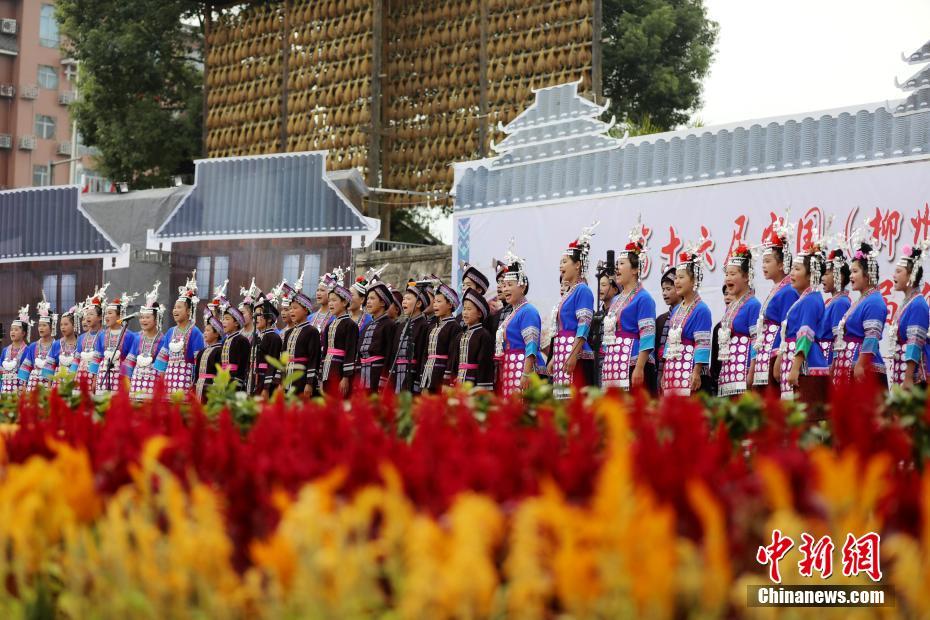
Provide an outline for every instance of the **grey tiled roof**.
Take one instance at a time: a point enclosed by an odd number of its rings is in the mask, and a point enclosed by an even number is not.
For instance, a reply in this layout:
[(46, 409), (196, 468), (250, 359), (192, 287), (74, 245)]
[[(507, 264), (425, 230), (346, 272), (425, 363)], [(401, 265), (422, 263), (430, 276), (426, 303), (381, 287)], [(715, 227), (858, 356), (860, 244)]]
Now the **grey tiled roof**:
[[(718, 179), (748, 177), (761, 174), (820, 168), (930, 154), (930, 114), (893, 115), (887, 104), (880, 103), (843, 109), (642, 136), (621, 141), (601, 136), (589, 135), (527, 148), (538, 152), (517, 162), (518, 148), (488, 159), (456, 164), (454, 210), (461, 211), (559, 199), (570, 196), (610, 193)], [(593, 119), (603, 109), (580, 97), (572, 84), (537, 91), (535, 104), (504, 129), (513, 135), (559, 118), (552, 110), (568, 110), (564, 120)], [(917, 90), (912, 96), (915, 109), (925, 109), (930, 89)], [(537, 156), (543, 147), (549, 155), (545, 158)], [(556, 157), (553, 152), (562, 146), (562, 154)]]
[(930, 111), (930, 89), (923, 88), (911, 94), (902, 102), (895, 106), (895, 114), (905, 114), (917, 112), (923, 112)]
[(926, 87), (930, 86), (930, 65), (928, 65), (921, 69), (902, 83), (897, 85), (904, 90), (914, 90), (918, 88)]
[(326, 165), (326, 152), (307, 152), (197, 160), (193, 189), (158, 231), (158, 238), (170, 240), (217, 238), (248, 238), (254, 236), (316, 234), (344, 235), (371, 232), (371, 225), (325, 175)]
[(118, 248), (87, 216), (80, 205), (80, 189), (76, 186), (55, 186), (12, 190), (0, 192), (0, 262), (15, 262), (25, 260), (40, 260), (113, 256), (118, 253)]
[(909, 55), (904, 57), (906, 61), (913, 64), (930, 61), (930, 40), (918, 49)]

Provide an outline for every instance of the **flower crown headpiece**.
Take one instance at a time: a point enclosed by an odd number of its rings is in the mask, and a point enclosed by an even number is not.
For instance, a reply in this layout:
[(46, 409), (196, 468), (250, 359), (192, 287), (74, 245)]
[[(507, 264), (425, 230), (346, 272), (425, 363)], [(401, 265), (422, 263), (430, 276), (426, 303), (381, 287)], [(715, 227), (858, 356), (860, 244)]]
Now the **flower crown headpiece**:
[(511, 237), (508, 250), (502, 261), (503, 265), (498, 270), (504, 280), (518, 283), (524, 286), (528, 282), (525, 270), (525, 260), (515, 254), (515, 238)]
[(703, 258), (702, 254), (698, 252), (699, 244), (691, 243), (684, 248), (686, 249), (678, 254), (679, 263), (676, 266), (676, 271), (687, 270), (689, 265), (695, 281), (695, 289), (699, 289), (703, 279)]
[(109, 281), (101, 287), (95, 290), (94, 294), (86, 299), (85, 303), (85, 307), (94, 306), (101, 308), (106, 304), (106, 292), (110, 285)]
[(902, 249), (902, 255), (896, 263), (897, 266), (901, 266), (908, 270), (909, 274), (908, 286), (912, 287), (916, 286), (918, 282), (918, 271), (921, 271), (922, 263), (930, 244), (926, 239), (912, 246), (906, 244)]
[(581, 275), (582, 279), (586, 275), (588, 267), (588, 259), (590, 251), (590, 241), (594, 235), (594, 231), (599, 224), (599, 221), (595, 221), (590, 226), (583, 228), (582, 232), (577, 239), (568, 244), (568, 246), (563, 254), (570, 257), (574, 260), (581, 262)]
[(198, 288), (196, 277), (197, 270), (195, 268), (190, 276), (186, 281), (184, 285), (178, 288), (179, 295), (178, 300), (189, 304), (192, 309), (196, 307), (200, 300), (197, 296)]
[(782, 220), (777, 220), (772, 223), (771, 230), (767, 238), (763, 239), (763, 256), (770, 254), (776, 249), (781, 250), (783, 265), (790, 265), (792, 262), (790, 247), (790, 240), (797, 225), (789, 222), (790, 214), (790, 209)]
[(42, 300), (36, 304), (38, 323), (48, 323), (51, 327), (52, 334), (55, 335), (58, 319), (58, 314), (51, 312), (51, 305), (47, 300), (44, 289), (42, 292)]
[(158, 295), (161, 283), (160, 281), (156, 281), (152, 290), (145, 294), (145, 302), (139, 310), (140, 314), (155, 314), (157, 326), (160, 331), (163, 316), (164, 314), (164, 307), (158, 303)]
[(28, 342), (30, 338), (30, 334), (33, 323), (29, 315), (29, 305), (27, 304), (19, 309), (18, 314), (18, 318), (12, 322), (12, 326), (18, 326), (22, 328), (25, 334), (24, 340)]
[(853, 260), (865, 262), (867, 269), (867, 274), (869, 279), (869, 283), (874, 287), (878, 282), (878, 257), (879, 253), (877, 248), (879, 244), (870, 232), (867, 237), (865, 231), (869, 229), (869, 223), (867, 218), (864, 222), (864, 226), (854, 229), (850, 237), (850, 254)]

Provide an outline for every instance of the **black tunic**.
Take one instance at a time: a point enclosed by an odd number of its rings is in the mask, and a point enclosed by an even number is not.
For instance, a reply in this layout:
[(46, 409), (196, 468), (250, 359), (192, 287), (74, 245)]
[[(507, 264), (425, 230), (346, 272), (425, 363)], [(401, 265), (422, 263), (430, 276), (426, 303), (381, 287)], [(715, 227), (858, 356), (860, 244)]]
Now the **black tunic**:
[(354, 376), (359, 331), (358, 326), (347, 312), (341, 316), (337, 317), (326, 326), (319, 379), (321, 389), (332, 389), (337, 386), (342, 378), (350, 378)]
[(455, 382), (461, 384), (468, 382), (474, 384), (477, 389), (488, 390), (493, 390), (494, 364), (494, 341), (484, 325), (480, 323), (470, 327), (462, 333), (454, 344), (450, 360), (450, 372)]
[(266, 356), (276, 359), (280, 357), (284, 342), (274, 329), (268, 329), (254, 337), (250, 355), (250, 367), (248, 391), (251, 394), (259, 394), (266, 390), (269, 394), (274, 390), (277, 374), (273, 366), (269, 365)]
[(395, 324), (387, 314), (382, 314), (377, 318), (373, 318), (365, 328), (360, 337), (358, 348), (358, 357), (360, 385), (370, 392), (376, 392), (381, 386), (382, 375), (386, 382), (387, 374), (385, 370), (390, 355), (395, 332)]
[(415, 317), (408, 319), (396, 332), (395, 342), (393, 349), (391, 371), (391, 382), (396, 393), (407, 391), (415, 394), (420, 392), (419, 380), (424, 360), (428, 334), (427, 317), (421, 313)]
[(312, 394), (317, 385), (317, 374), (320, 361), (320, 336), (318, 330), (306, 321), (287, 331), (283, 346), (284, 352), (288, 353), (288, 361), (285, 371), (285, 376), (295, 372), (302, 372), (301, 377), (293, 382), (292, 387), (294, 392), (298, 394), (304, 393), (309, 385), (309, 390)]
[(217, 342), (212, 345), (208, 345), (196, 353), (192, 379), (198, 399), (205, 403), (207, 399), (207, 387), (213, 384), (214, 378), (217, 371), (217, 366), (220, 362), (222, 347), (221, 343)]
[(220, 363), (223, 369), (228, 370), (235, 381), (237, 391), (245, 391), (247, 386), (251, 348), (248, 338), (239, 333), (239, 331), (227, 336), (223, 343)]
[(436, 322), (430, 330), (427, 341), (426, 356), (421, 373), (420, 385), (421, 389), (437, 394), (441, 389), (444, 381), (450, 378), (448, 362), (452, 347), (461, 332), (461, 328), (454, 317), (450, 316)]

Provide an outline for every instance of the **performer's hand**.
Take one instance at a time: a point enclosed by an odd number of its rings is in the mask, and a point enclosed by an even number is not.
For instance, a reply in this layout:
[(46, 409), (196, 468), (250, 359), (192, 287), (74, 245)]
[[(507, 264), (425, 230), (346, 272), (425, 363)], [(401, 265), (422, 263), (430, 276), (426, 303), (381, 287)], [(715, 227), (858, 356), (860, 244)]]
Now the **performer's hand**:
[(644, 370), (638, 365), (636, 365), (633, 370), (631, 377), (631, 383), (632, 387), (637, 387), (641, 386), (644, 382)]
[(906, 372), (903, 380), (902, 387), (905, 389), (909, 389), (913, 388), (914, 384), (913, 374), (909, 372)]
[(520, 388), (522, 392), (528, 389), (530, 384), (529, 377), (528, 373), (524, 373), (521, 377), (520, 384)]
[(864, 364), (860, 361), (855, 364), (853, 375), (856, 380), (863, 380), (866, 376), (866, 370)]
[(549, 361), (546, 367), (548, 372), (549, 376), (553, 376), (555, 373), (555, 358), (550, 356)]
[(701, 385), (701, 373), (700, 368), (696, 367), (692, 372), (691, 383), (691, 393), (693, 394), (697, 393), (700, 389)]
[(566, 374), (570, 375), (573, 373), (578, 361), (578, 353), (571, 353), (565, 362), (563, 368)]
[(751, 361), (749, 365), (747, 376), (746, 383), (747, 390), (751, 390), (753, 386), (753, 381), (755, 365), (755, 361)]
[(799, 386), (799, 377), (800, 365), (795, 361), (789, 374), (787, 381), (790, 386), (797, 387)]
[(773, 370), (773, 375), (776, 381), (781, 381), (781, 367), (782, 355), (779, 351), (775, 359)]
[(348, 397), (349, 393), (350, 381), (348, 377), (343, 377), (340, 381), (339, 386), (340, 392), (343, 397)]

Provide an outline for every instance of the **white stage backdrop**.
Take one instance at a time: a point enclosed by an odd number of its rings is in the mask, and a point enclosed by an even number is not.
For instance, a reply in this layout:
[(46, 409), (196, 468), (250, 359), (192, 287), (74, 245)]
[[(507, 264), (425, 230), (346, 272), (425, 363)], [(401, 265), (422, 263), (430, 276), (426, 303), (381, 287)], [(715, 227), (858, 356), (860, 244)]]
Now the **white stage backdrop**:
[[(894, 261), (903, 246), (927, 239), (930, 234), (930, 161), (922, 161), (711, 184), (663, 190), (648, 190), (601, 198), (570, 197), (556, 203), (501, 208), (455, 214), (454, 272), (460, 280), (459, 261), (469, 261), (493, 278), (490, 266), (493, 257), (502, 258), (514, 236), (516, 253), (527, 260), (531, 300), (543, 315), (544, 325), (559, 297), (559, 261), (563, 250), (591, 221), (601, 221), (593, 241), (588, 283), (595, 287), (593, 273), (597, 260), (604, 258), (608, 249), (620, 250), (627, 242), (628, 232), (639, 216), (650, 231), (649, 244), (651, 263), (644, 283), (656, 299), (659, 314), (665, 311), (658, 288), (662, 264), (674, 264), (683, 246), (706, 236), (706, 256), (708, 263), (701, 293), (717, 321), (722, 313), (723, 265), (732, 245), (741, 235), (753, 245), (758, 244), (775, 218), (789, 217), (798, 226), (793, 250), (814, 228), (825, 224), (832, 215), (831, 234), (863, 226), (866, 219), (880, 242), (882, 289), (892, 311), (898, 298), (890, 282)], [(763, 281), (757, 264), (756, 288), (761, 299), (769, 292), (770, 284)], [(930, 293), (930, 287), (924, 285), (924, 295)]]

